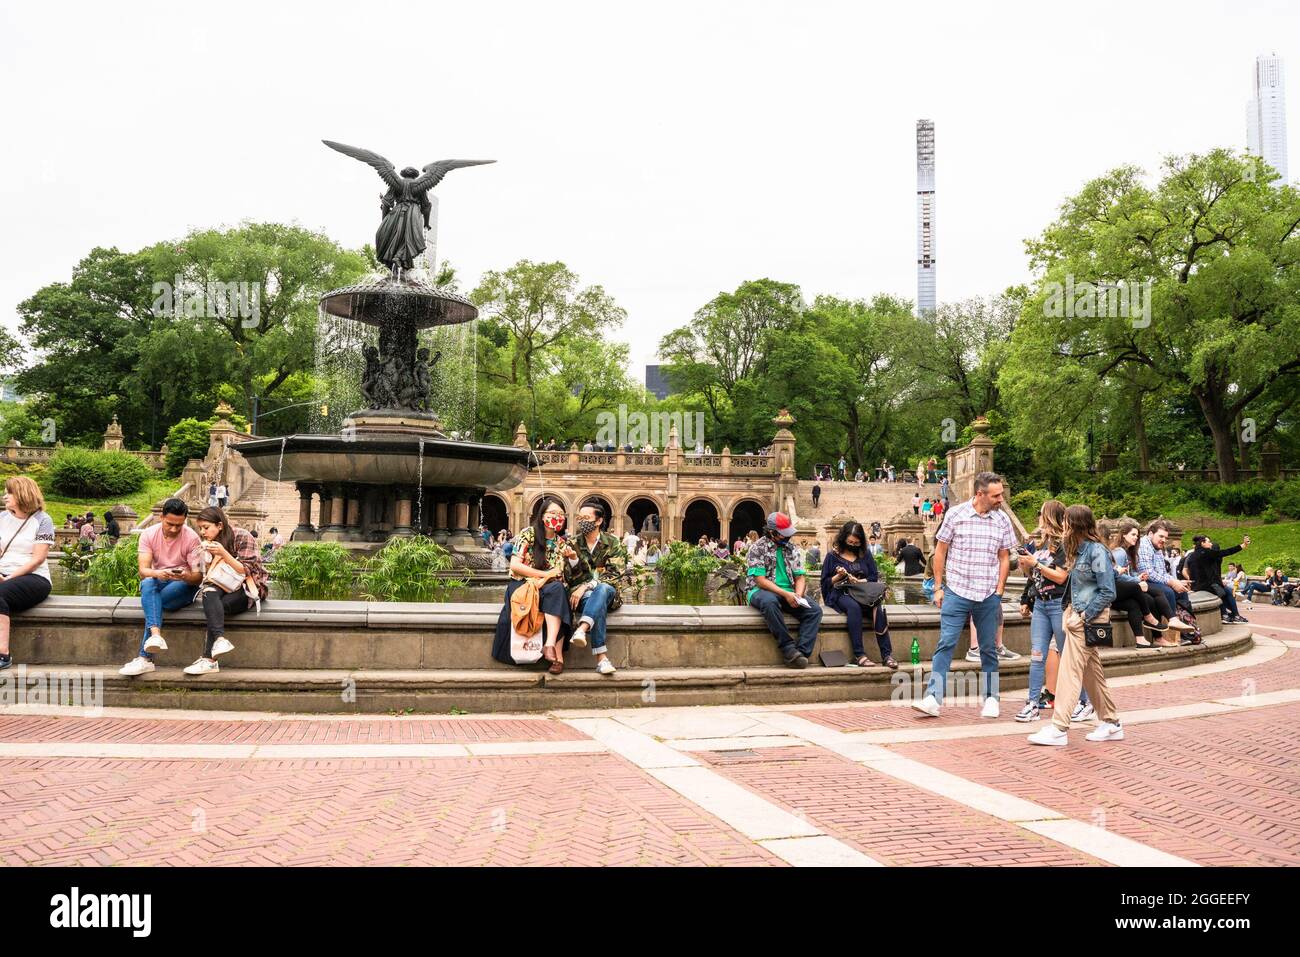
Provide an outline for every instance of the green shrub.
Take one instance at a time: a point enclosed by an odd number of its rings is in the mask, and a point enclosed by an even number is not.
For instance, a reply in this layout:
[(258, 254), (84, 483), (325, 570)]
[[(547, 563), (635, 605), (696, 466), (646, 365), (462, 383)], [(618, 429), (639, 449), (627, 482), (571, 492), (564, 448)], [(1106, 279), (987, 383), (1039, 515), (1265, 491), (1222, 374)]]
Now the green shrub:
[(450, 553), (442, 546), (425, 535), (392, 539), (375, 555), (367, 561), (361, 579), (361, 586), (366, 599), (373, 601), (440, 601), (450, 590), (466, 585), (466, 580), (441, 576), (434, 573), (451, 571), (454, 567)]
[(701, 552), (698, 546), (682, 541), (674, 541), (669, 544), (667, 550), (661, 554), (656, 567), (666, 584), (675, 587), (703, 586), (711, 573), (721, 567), (723, 562), (711, 555)]
[(209, 431), (210, 423), (204, 423), (192, 417), (177, 421), (167, 432), (165, 442), (168, 448), (165, 470), (171, 478), (179, 475), (190, 458), (202, 459), (206, 456), (210, 443)]
[(1272, 502), (1272, 506), (1278, 513), (1300, 521), (1300, 479), (1295, 479), (1290, 481), (1276, 484)]
[(1300, 552), (1290, 551), (1254, 552), (1250, 550), (1246, 550), (1236, 556), (1247, 573), (1253, 575), (1263, 575), (1266, 567), (1280, 568), (1289, 578), (1295, 578), (1300, 572)]
[(86, 576), (95, 585), (94, 594), (118, 596), (135, 596), (139, 590), (138, 557), (139, 535), (131, 534), (122, 537), (114, 547), (94, 550), (90, 556), (86, 569)]
[(139, 458), (123, 451), (96, 451), (68, 447), (56, 453), (50, 461), (44, 477), (46, 490), (76, 499), (95, 499), (127, 495), (140, 491), (153, 474), (149, 466)]
[(879, 572), (881, 581), (890, 582), (898, 580), (901, 576), (896, 563), (892, 557), (882, 552), (882, 554), (874, 558), (875, 563)]
[(1023, 489), (1013, 494), (1011, 498), (1011, 509), (1027, 524), (1033, 524), (1029, 520), (1036, 516), (1044, 501), (1052, 496), (1048, 490), (1039, 488)]
[(291, 542), (280, 549), (268, 567), (272, 578), (276, 583), (287, 586), (293, 599), (342, 599), (347, 597), (353, 584), (353, 574), (356, 564), (347, 549), (338, 542)]

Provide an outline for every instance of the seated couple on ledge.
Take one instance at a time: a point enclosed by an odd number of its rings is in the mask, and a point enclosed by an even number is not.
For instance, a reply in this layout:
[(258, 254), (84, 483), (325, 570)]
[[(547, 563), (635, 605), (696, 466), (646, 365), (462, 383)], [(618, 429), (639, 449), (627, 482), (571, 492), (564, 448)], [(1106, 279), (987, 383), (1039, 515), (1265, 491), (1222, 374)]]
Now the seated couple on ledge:
[[(613, 675), (616, 669), (608, 657), (606, 643), (606, 616), (623, 604), (619, 588), (628, 566), (628, 553), (622, 541), (607, 530), (609, 516), (601, 503), (585, 503), (578, 509), (577, 534), (568, 538), (564, 534), (567, 521), (564, 504), (547, 496), (538, 505), (534, 524), (523, 529), (514, 539), (509, 568), (510, 577), (491, 652), (494, 659), (509, 664), (532, 663), (540, 658), (549, 662), (548, 672), (555, 675), (563, 673), (565, 652), (571, 647), (590, 647), (600, 675)], [(540, 649), (532, 645), (533, 634), (519, 635), (512, 620), (512, 596), (529, 581), (536, 587), (536, 610), (541, 612)]]

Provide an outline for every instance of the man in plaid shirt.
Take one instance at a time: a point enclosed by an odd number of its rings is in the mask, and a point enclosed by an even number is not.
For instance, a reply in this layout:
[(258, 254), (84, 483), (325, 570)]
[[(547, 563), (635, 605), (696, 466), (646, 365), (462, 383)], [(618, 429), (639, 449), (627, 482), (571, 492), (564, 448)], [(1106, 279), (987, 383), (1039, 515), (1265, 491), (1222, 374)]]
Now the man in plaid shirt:
[(926, 716), (938, 717), (952, 654), (968, 621), (973, 621), (980, 649), (984, 705), (981, 717), (998, 718), (998, 672), (997, 633), (1002, 615), (1002, 597), (1010, 567), (1010, 552), (1018, 546), (1010, 519), (1002, 509), (1005, 483), (996, 473), (980, 472), (974, 480), (974, 496), (951, 510), (938, 532), (933, 562), (934, 602), (941, 610), (940, 637), (933, 659), (926, 697), (912, 706)]

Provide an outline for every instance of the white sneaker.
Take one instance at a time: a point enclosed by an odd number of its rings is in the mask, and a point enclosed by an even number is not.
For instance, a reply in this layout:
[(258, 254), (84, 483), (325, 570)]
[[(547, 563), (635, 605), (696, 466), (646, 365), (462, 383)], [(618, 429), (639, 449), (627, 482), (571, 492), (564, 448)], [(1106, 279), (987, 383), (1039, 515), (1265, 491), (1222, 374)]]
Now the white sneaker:
[(970, 648), (965, 655), (965, 661), (976, 663), (981, 663), (981, 654), (978, 648)]
[(141, 656), (135, 658), (120, 669), (119, 674), (126, 676), (135, 676), (154, 671), (156, 666), (153, 661), (145, 657)]
[(608, 658), (604, 658), (598, 662), (596, 669), (599, 674), (606, 675), (610, 675), (616, 673), (616, 668)]
[(1000, 660), (1014, 660), (1018, 659), (1022, 656), (1003, 645), (997, 649), (997, 655)]
[(988, 719), (995, 719), (999, 717), (1000, 713), (999, 700), (991, 697), (986, 698), (981, 713), (981, 717)]
[(926, 695), (922, 700), (913, 702), (911, 706), (914, 709), (929, 717), (938, 717), (940, 713), (940, 707), (937, 701), (933, 695)]
[(1071, 722), (1081, 722), (1090, 720), (1095, 717), (1095, 711), (1093, 707), (1090, 703), (1079, 703), (1071, 714)]
[(160, 634), (158, 635), (152, 635), (145, 641), (144, 648), (147, 651), (165, 651), (168, 647), (165, 641)]
[(228, 653), (234, 650), (233, 644), (225, 637), (221, 636), (213, 643), (212, 654), (213, 657)]
[(1027, 741), (1032, 744), (1050, 746), (1066, 746), (1068, 742), (1068, 734), (1056, 728), (1054, 724), (1049, 724), (1033, 734), (1027, 737)]
[(570, 642), (571, 646), (579, 648), (583, 648), (587, 647), (586, 629), (583, 626), (573, 631)]
[(201, 675), (209, 673), (214, 673), (219, 671), (219, 665), (215, 660), (211, 660), (201, 657), (192, 664), (183, 669), (183, 672), (188, 675)]
[(1095, 742), (1123, 740), (1124, 736), (1124, 732), (1121, 726), (1117, 723), (1102, 722), (1091, 732), (1086, 735), (1086, 740)]

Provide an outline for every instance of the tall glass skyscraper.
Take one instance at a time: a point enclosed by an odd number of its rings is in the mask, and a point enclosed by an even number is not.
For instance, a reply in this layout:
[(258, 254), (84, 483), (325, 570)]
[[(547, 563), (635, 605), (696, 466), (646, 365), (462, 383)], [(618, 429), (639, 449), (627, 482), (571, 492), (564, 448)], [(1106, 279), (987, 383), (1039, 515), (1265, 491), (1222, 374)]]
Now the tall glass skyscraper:
[(922, 315), (935, 311), (936, 305), (935, 183), (935, 156), (934, 123), (930, 120), (922, 119), (917, 121), (916, 129), (917, 179), (917, 314)]
[(1249, 100), (1247, 110), (1247, 144), (1249, 152), (1262, 158), (1280, 174), (1282, 183), (1289, 182), (1285, 93), (1285, 76), (1283, 59), (1274, 55), (1259, 55), (1256, 60), (1253, 81), (1254, 96)]

